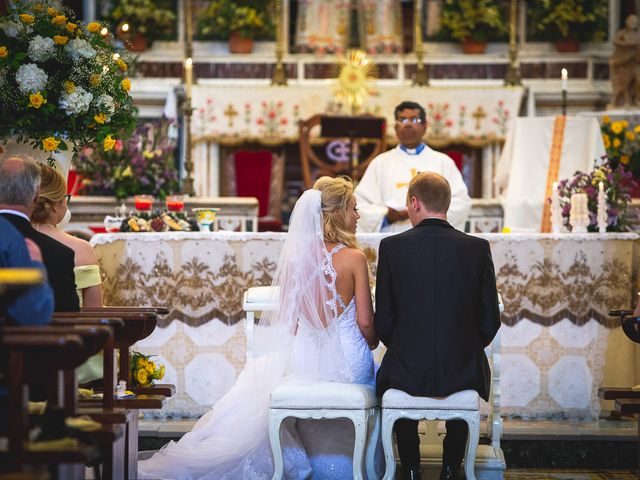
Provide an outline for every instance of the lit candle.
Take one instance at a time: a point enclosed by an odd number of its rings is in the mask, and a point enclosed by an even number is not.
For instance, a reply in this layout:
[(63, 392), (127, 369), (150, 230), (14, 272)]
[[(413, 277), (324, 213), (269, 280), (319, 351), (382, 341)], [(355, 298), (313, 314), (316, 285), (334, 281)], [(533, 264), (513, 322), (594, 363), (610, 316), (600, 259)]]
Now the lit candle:
[(563, 68), (561, 71), (562, 91), (567, 91), (568, 83), (568, 72), (566, 68)]
[(184, 69), (185, 67), (185, 80), (186, 94), (187, 98), (191, 98), (192, 84), (192, 79), (193, 69), (192, 58), (190, 57), (185, 60)]

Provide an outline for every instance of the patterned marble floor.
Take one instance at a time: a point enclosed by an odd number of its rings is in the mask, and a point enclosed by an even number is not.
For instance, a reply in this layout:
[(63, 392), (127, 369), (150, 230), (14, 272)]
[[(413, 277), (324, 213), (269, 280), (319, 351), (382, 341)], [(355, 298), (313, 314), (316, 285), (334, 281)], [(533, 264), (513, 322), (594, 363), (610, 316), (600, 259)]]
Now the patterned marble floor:
[(504, 476), (505, 480), (637, 480), (638, 478), (635, 472), (629, 470), (611, 471), (593, 471), (565, 469), (551, 471), (547, 469), (507, 469)]

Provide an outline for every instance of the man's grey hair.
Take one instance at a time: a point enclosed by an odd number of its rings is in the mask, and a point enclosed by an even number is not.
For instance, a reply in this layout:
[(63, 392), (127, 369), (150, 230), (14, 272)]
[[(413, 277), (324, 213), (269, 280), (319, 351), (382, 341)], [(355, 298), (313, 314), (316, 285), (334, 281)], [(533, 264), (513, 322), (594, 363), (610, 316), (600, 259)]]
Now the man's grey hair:
[(18, 205), (27, 207), (32, 206), (40, 184), (40, 167), (30, 156), (19, 154), (2, 154), (0, 157), (0, 204), (9, 205)]

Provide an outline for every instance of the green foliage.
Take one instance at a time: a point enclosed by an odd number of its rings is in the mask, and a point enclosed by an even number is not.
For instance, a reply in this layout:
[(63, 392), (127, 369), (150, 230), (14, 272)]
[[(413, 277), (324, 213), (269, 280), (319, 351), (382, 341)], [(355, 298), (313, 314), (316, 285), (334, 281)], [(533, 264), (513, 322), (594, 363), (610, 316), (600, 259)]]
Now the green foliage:
[(535, 2), (527, 2), (527, 17), (532, 39), (552, 41), (570, 40), (593, 41), (605, 41), (607, 34), (608, 0), (539, 0)]
[(175, 28), (176, 18), (175, 12), (166, 7), (166, 3), (161, 0), (119, 0), (115, 6), (111, 13), (111, 17), (118, 26), (128, 22), (132, 34), (139, 33), (152, 40), (158, 38), (168, 35)]
[(259, 0), (236, 1), (224, 0), (214, 0), (199, 14), (198, 33), (204, 38), (228, 39), (230, 33), (236, 32), (245, 38), (252, 38), (264, 36), (272, 38), (275, 30), (273, 6), (271, 1)]
[(442, 38), (450, 38), (460, 41), (466, 40), (485, 41), (499, 38), (507, 32), (507, 26), (505, 22), (505, 13), (501, 9), (497, 1), (493, 0), (445, 0), (442, 6), (442, 17), (441, 21), (442, 29), (439, 35)]

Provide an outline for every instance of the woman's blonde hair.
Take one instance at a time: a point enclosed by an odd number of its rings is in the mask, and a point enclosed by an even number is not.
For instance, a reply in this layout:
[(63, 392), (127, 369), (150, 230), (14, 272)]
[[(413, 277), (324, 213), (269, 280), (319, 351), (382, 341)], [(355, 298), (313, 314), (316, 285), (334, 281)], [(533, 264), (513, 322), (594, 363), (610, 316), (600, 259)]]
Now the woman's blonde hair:
[(34, 223), (41, 223), (48, 219), (53, 214), (53, 206), (65, 198), (67, 191), (67, 187), (66, 182), (62, 174), (55, 169), (41, 163), (40, 168), (40, 192), (33, 212), (31, 218)]
[(349, 203), (354, 193), (354, 186), (352, 181), (349, 177), (343, 176), (334, 178), (326, 176), (323, 176), (314, 183), (313, 189), (318, 190), (322, 193), (321, 200), (323, 215), (324, 238), (326, 242), (341, 243), (351, 248), (357, 248), (356, 238), (354, 233), (350, 232), (346, 228), (349, 212)]

